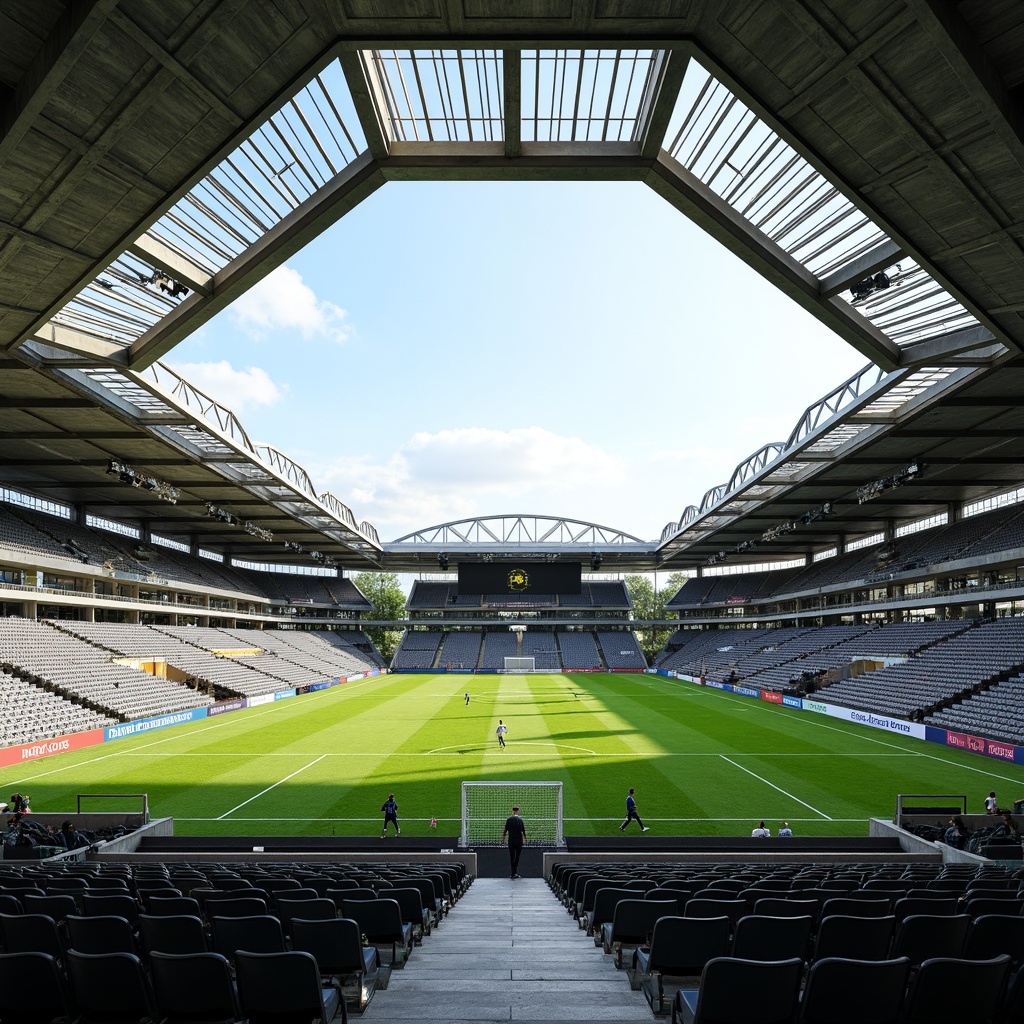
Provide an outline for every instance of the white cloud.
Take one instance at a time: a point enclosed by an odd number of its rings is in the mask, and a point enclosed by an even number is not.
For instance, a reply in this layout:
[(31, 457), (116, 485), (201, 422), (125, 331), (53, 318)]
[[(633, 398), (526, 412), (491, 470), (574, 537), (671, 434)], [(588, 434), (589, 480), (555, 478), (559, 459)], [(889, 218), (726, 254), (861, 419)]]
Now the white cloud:
[(215, 362), (204, 362), (172, 364), (172, 368), (191, 384), (238, 415), (258, 407), (273, 405), (282, 397), (282, 391), (265, 370), (257, 366), (237, 371), (226, 359)]
[(340, 343), (346, 341), (349, 335), (345, 310), (332, 302), (318, 298), (313, 289), (306, 284), (298, 272), (287, 266), (281, 266), (240, 297), (231, 307), (231, 314), (240, 327), (253, 336), (262, 337), (274, 332), (298, 331), (304, 339), (320, 337)]
[(619, 493), (628, 475), (628, 467), (618, 458), (578, 438), (559, 435), (536, 426), (505, 431), (476, 427), (415, 434), (384, 462), (375, 464), (367, 457), (343, 458), (314, 473), (316, 478), (353, 509), (358, 520), (369, 519), (386, 538), (437, 523), (494, 514), (521, 513), (570, 516), (570, 505), (578, 514), (600, 495)]

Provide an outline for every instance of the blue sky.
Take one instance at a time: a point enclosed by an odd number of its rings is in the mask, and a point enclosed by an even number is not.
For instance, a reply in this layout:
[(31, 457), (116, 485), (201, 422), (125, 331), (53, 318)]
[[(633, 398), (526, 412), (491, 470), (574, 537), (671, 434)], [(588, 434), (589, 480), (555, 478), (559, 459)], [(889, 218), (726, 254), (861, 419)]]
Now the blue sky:
[(522, 513), (564, 516), (608, 525), (650, 540), (761, 445), (787, 437), (804, 408), (861, 368), (866, 360), (640, 183), (497, 183), (390, 183), (164, 359), (238, 414), (254, 441), (270, 443), (306, 467), (319, 491), (329, 490), (389, 540), (434, 523), (493, 514)]

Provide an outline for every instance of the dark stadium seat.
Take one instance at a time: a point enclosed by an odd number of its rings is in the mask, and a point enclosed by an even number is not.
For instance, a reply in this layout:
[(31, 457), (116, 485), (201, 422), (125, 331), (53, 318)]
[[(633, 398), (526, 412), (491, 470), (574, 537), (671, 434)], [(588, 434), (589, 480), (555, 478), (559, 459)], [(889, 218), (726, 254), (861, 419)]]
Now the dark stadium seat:
[(736, 925), (730, 955), (737, 958), (752, 960), (776, 960), (798, 957), (802, 960), (806, 959), (814, 918), (810, 916), (767, 916), (755, 914), (742, 917)]
[(794, 1020), (797, 1010), (803, 962), (797, 958), (778, 961), (750, 961), (731, 958), (716, 958), (706, 963), (698, 990), (679, 989), (673, 1002), (672, 1024), (781, 1024)]
[(0, 946), (8, 953), (33, 952), (44, 952), (61, 962), (64, 955), (64, 945), (58, 932), (57, 923), (48, 915), (28, 914), (0, 914)]
[(311, 921), (297, 920), (293, 923), (292, 948), (309, 953), (315, 957), (322, 978), (326, 981), (336, 980), (343, 993), (352, 992), (351, 1007), (361, 1013), (366, 1008), (374, 993), (380, 967), (380, 956), (375, 946), (363, 946), (359, 924), (351, 919), (337, 918), (327, 921)]
[(287, 938), (291, 933), (292, 922), (297, 919), (310, 920), (329, 920), (337, 917), (337, 907), (331, 899), (317, 899), (289, 900), (281, 899), (277, 900), (277, 915)]
[(665, 916), (656, 921), (649, 946), (635, 949), (632, 958), (631, 984), (635, 988), (642, 988), (653, 1011), (661, 1015), (667, 1010), (664, 980), (685, 978), (700, 974), (708, 960), (728, 955), (732, 923), (726, 917), (712, 918), (688, 918), (677, 916)]
[(150, 955), (149, 966), (157, 1009), (166, 1024), (197, 1024), (201, 1022), (229, 1022), (242, 1020), (230, 964), (226, 958), (216, 953), (202, 951), (175, 954), (157, 951)]
[(125, 952), (90, 954), (70, 950), (67, 955), (67, 967), (73, 995), (82, 1024), (141, 1024), (148, 1019), (155, 1020), (157, 1011), (149, 978), (140, 959), (133, 954)]
[(65, 920), (68, 948), (79, 952), (92, 954), (125, 953), (136, 954), (138, 950), (133, 930), (127, 919), (113, 915), (99, 915), (87, 917), (72, 915)]
[(389, 899), (371, 900), (346, 900), (343, 905), (343, 917), (356, 921), (368, 943), (379, 948), (391, 947), (391, 957), (388, 963), (393, 968), (403, 966), (413, 949), (412, 927), (403, 922), (400, 910), (396, 901)]
[(340, 1015), (343, 1024), (348, 1018), (337, 987), (322, 985), (317, 962), (311, 954), (295, 950), (278, 953), (259, 953), (239, 951), (235, 960), (236, 979), (242, 1015), (251, 1024), (308, 1024), (312, 1021), (328, 1024)]
[(75, 1010), (63, 971), (55, 957), (47, 953), (35, 951), (15, 952), (0, 953), (0, 997), (4, 1024), (48, 1024), (57, 1019), (72, 1020), (75, 1016)]
[(147, 956), (155, 952), (171, 954), (189, 954), (206, 952), (208, 948), (205, 929), (200, 918), (196, 916), (156, 916), (143, 914), (140, 918), (139, 940), (142, 952)]
[(241, 948), (255, 952), (280, 952), (286, 950), (285, 938), (280, 921), (275, 916), (261, 915), (260, 916), (236, 918), (213, 918), (209, 921), (211, 950), (224, 956), (230, 961), (234, 962), (235, 953)]
[(963, 957), (968, 960), (988, 959), (1004, 953), (1010, 956), (1012, 963), (1016, 967), (1024, 963), (1024, 915), (986, 914), (973, 918), (963, 950)]
[(815, 938), (813, 960), (832, 958), (848, 958), (862, 960), (885, 960), (889, 955), (896, 920), (891, 915), (866, 917), (843, 915), (828, 915), (820, 920)]
[(893, 957), (907, 956), (915, 967), (928, 959), (940, 957), (955, 958), (961, 955), (971, 922), (969, 915), (941, 916), (919, 914), (910, 916), (897, 923), (892, 949)]
[(602, 942), (602, 931), (603, 925), (613, 920), (615, 906), (620, 900), (636, 898), (636, 892), (616, 886), (611, 886), (598, 889), (595, 895), (593, 907), (589, 915), (585, 920), (585, 931), (588, 936), (593, 936), (595, 946), (600, 946)]
[(905, 958), (889, 960), (871, 960), (829, 957), (814, 961), (808, 973), (799, 1011), (799, 1024), (854, 1024), (868, 1020), (873, 1024), (899, 1024), (910, 970), (909, 961)]
[(54, 895), (50, 894), (43, 896), (25, 895), (20, 898), (25, 913), (46, 915), (54, 919), (58, 924), (62, 922), (70, 915), (76, 915), (80, 913), (80, 909), (74, 896), (63, 894)]
[(1003, 1003), (1010, 970), (1010, 956), (1002, 955), (989, 960), (977, 961), (942, 957), (926, 959), (920, 966), (911, 983), (904, 1005), (903, 1024), (987, 1024), (994, 1019)]
[(679, 916), (680, 910), (675, 900), (650, 900), (633, 898), (617, 901), (613, 914), (612, 922), (603, 923), (601, 931), (602, 945), (605, 952), (614, 955), (615, 967), (623, 967), (625, 952), (649, 943), (655, 923), (660, 917)]

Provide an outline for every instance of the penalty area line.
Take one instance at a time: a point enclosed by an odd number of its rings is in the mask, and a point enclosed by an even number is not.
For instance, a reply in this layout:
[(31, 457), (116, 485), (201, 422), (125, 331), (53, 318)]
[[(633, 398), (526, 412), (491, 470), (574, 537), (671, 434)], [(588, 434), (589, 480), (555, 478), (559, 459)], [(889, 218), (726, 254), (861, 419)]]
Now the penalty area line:
[(793, 800), (829, 821), (834, 820), (829, 816), (821, 811), (759, 775), (756, 773), (732, 760), (724, 754), (720, 757), (732, 765)]
[(323, 754), (297, 770), (236, 806), (223, 814), (214, 820), (222, 820), (241, 808), (262, 796), (324, 759), (327, 755)]

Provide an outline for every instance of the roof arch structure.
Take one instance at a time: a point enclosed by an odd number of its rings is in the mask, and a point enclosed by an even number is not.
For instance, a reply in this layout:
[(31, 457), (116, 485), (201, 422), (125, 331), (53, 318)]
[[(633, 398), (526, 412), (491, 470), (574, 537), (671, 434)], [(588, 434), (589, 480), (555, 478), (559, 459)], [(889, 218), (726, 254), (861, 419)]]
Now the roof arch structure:
[[(1024, 8), (1013, 2), (782, 0), (500, 0), (293, 0), (267, 9), (255, 29), (249, 6), (189, 0), (12, 1), (0, 13), (0, 361), (3, 482), (140, 521), (163, 533), (193, 535), (243, 558), (266, 558), (260, 538), (209, 520), (209, 505), (354, 567), (396, 565), (434, 529), (454, 538), (456, 523), (430, 528), (387, 545), (337, 497), (318, 493), (303, 468), (270, 445), (254, 445), (234, 416), (162, 365), (161, 356), (389, 181), (413, 180), (615, 180), (644, 182), (862, 353), (869, 365), (805, 412), (786, 441), (763, 445), (647, 545), (647, 568), (695, 566), (723, 548), (770, 544), (772, 560), (802, 555), (1022, 481), (1018, 449), (1024, 429)], [(104, 469), (112, 458), (139, 465), (181, 492), (175, 507), (117, 486)], [(861, 509), (857, 490), (916, 461), (925, 467), (912, 484)], [(649, 499), (680, 507), (684, 483), (665, 481)], [(827, 505), (831, 511), (790, 532), (774, 528)]]

